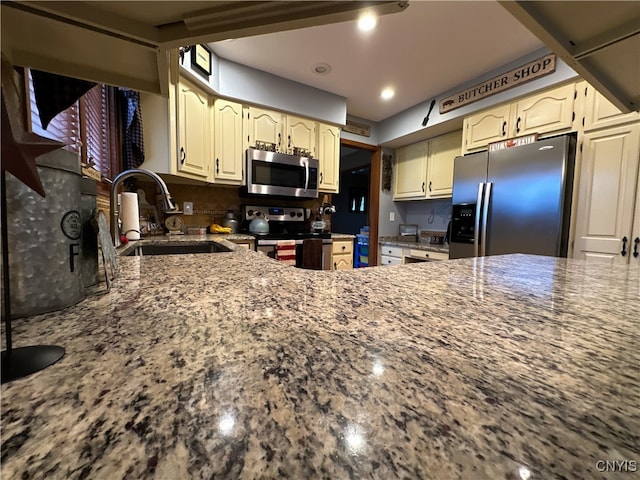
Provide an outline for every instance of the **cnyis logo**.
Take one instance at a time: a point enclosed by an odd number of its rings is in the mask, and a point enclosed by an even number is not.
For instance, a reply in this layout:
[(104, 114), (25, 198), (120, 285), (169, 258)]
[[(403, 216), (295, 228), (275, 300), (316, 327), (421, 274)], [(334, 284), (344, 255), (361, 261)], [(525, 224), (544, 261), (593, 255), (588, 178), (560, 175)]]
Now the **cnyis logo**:
[(634, 460), (598, 460), (595, 465), (598, 472), (627, 472), (632, 473), (638, 471), (638, 463)]

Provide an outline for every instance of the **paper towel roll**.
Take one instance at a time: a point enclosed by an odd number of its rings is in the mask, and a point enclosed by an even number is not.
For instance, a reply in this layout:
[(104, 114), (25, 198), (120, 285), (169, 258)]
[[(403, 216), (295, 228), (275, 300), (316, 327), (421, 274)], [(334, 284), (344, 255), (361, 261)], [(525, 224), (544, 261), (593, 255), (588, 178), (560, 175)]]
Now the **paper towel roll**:
[(123, 192), (121, 196), (120, 213), (120, 217), (122, 221), (122, 231), (129, 240), (140, 240), (139, 212), (138, 199), (137, 193), (129, 192)]

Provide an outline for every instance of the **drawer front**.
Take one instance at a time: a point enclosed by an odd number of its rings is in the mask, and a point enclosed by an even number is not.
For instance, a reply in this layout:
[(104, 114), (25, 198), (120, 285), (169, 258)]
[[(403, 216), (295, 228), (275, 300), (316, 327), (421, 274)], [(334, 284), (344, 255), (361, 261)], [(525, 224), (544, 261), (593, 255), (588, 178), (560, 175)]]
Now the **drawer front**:
[(391, 256), (385, 255), (381, 255), (381, 264), (382, 266), (389, 265), (398, 265), (402, 264), (402, 258), (400, 257)]
[(449, 257), (447, 253), (442, 252), (438, 252), (428, 251), (416, 249), (410, 249), (408, 256), (418, 258), (423, 258), (431, 260), (448, 260)]
[(353, 247), (354, 241), (333, 241), (332, 246), (332, 251), (333, 255), (348, 254), (353, 254)]
[(381, 248), (380, 254), (385, 256), (402, 257), (403, 253), (403, 248), (398, 246), (383, 245)]

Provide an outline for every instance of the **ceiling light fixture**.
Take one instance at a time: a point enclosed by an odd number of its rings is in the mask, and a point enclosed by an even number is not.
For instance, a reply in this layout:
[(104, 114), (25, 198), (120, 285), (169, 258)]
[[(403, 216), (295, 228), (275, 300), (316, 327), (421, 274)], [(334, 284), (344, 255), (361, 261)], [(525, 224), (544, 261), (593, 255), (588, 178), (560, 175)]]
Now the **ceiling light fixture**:
[(376, 27), (377, 23), (377, 17), (370, 13), (364, 13), (358, 20), (358, 27), (360, 31), (366, 32), (370, 31)]
[(385, 88), (381, 93), (381, 98), (385, 100), (387, 100), (391, 99), (394, 95), (395, 94), (394, 90), (390, 88)]
[(318, 63), (313, 66), (312, 69), (313, 72), (319, 75), (326, 75), (330, 73), (331, 71), (331, 67), (329, 64), (325, 63)]

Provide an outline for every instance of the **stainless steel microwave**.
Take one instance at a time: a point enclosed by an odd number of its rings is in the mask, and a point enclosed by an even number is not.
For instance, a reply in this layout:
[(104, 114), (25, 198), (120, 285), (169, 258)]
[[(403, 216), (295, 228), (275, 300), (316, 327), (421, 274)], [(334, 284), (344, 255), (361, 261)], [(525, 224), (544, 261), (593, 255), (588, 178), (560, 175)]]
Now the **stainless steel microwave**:
[(257, 195), (267, 195), (306, 198), (318, 198), (319, 159), (297, 156), (269, 151), (250, 148), (247, 151), (247, 193)]

